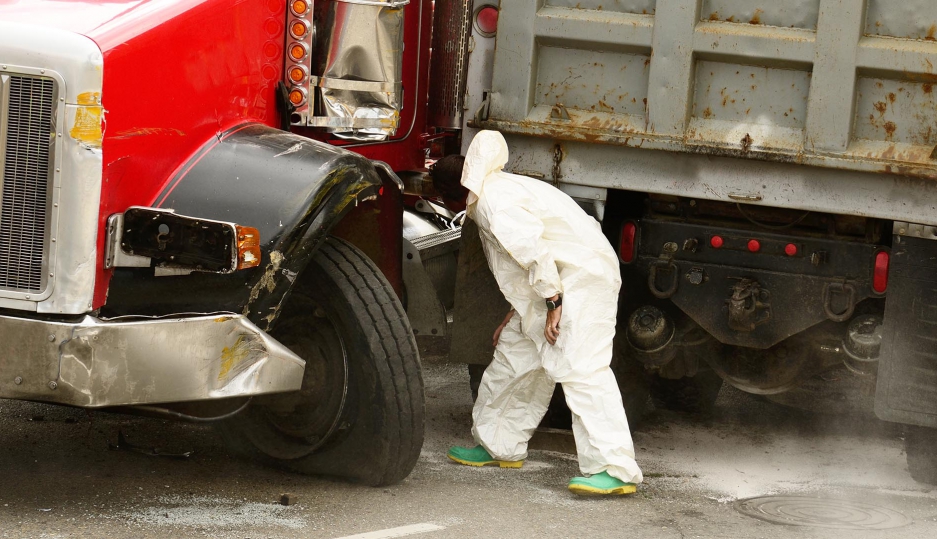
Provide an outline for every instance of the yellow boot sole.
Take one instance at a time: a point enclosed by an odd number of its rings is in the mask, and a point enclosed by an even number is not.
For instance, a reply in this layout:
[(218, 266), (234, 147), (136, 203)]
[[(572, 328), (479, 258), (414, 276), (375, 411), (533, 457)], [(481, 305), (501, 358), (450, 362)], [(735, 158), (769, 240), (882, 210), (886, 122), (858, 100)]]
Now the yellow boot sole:
[(450, 455), (447, 455), (449, 459), (459, 464), (475, 467), (494, 466), (498, 466), (501, 468), (521, 468), (524, 461), (501, 461), (497, 460), (481, 461), (470, 461), (456, 458)]
[(570, 491), (578, 495), (585, 496), (627, 495), (634, 494), (637, 490), (636, 485), (625, 485), (608, 489), (603, 489), (584, 485), (574, 484), (567, 487)]

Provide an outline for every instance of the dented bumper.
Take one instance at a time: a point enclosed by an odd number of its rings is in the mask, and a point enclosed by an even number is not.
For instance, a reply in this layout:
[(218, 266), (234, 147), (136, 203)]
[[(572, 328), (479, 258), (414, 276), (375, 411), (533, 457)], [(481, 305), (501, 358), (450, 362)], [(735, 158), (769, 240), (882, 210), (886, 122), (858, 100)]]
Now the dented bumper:
[(298, 390), (302, 382), (305, 362), (241, 315), (221, 315), (178, 318), (107, 321), (88, 316), (73, 324), (0, 316), (0, 397), (48, 402), (89, 408), (204, 400)]

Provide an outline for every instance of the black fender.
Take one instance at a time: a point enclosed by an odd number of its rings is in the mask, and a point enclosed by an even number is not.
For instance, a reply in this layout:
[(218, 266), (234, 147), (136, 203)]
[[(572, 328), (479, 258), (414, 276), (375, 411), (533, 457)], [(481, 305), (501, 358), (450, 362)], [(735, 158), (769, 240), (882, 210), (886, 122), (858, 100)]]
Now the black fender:
[(152, 268), (117, 268), (110, 284), (107, 303), (102, 309), (103, 315), (164, 315), (185, 312), (231, 311), (245, 314), (262, 329), (270, 329), (276, 321), (279, 307), (323, 240), (349, 211), (365, 204), (377, 205), (381, 196), (399, 197), (397, 179), (386, 166), (378, 166), (358, 154), (261, 124), (245, 124), (221, 134), (205, 144), (167, 184), (153, 206), (174, 210), (181, 215), (229, 222), (256, 228), (260, 231), (262, 259), (259, 267), (227, 274), (197, 272), (186, 275), (156, 277)]

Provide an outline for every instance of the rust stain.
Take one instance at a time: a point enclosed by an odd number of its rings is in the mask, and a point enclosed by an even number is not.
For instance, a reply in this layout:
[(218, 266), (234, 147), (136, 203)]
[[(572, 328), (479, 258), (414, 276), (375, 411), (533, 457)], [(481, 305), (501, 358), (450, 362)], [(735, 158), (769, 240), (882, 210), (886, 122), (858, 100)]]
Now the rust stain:
[(876, 111), (878, 111), (882, 116), (887, 110), (887, 105), (885, 102), (879, 101), (874, 104), (874, 107)]
[(932, 24), (929, 28), (927, 33), (925, 37), (925, 40), (932, 41), (937, 41), (937, 37), (935, 37), (935, 34), (937, 34), (937, 24)]
[(601, 120), (597, 117), (592, 117), (582, 123), (583, 126), (586, 127), (597, 129), (601, 127)]
[(756, 9), (753, 16), (749, 22), (750, 22), (750, 24), (756, 25), (761, 24), (761, 21), (760, 16), (763, 12), (764, 11), (760, 9)]
[(898, 126), (893, 122), (888, 121), (884, 123), (884, 128), (887, 134), (886, 140), (890, 140), (893, 136)]
[(896, 99), (896, 94), (894, 93), (889, 93), (888, 96), (887, 96), (890, 103), (894, 103)]
[(931, 94), (933, 90), (933, 84), (931, 83), (924, 83), (922, 87), (924, 93), (927, 94)]
[(724, 20), (726, 20), (726, 22), (735, 22), (735, 17), (733, 16), (731, 16)]
[(703, 112), (703, 117), (707, 119), (711, 118), (713, 115), (712, 111), (710, 107), (707, 107)]
[(710, 14), (709, 19), (711, 21), (719, 21), (720, 17), (718, 11), (715, 11)]

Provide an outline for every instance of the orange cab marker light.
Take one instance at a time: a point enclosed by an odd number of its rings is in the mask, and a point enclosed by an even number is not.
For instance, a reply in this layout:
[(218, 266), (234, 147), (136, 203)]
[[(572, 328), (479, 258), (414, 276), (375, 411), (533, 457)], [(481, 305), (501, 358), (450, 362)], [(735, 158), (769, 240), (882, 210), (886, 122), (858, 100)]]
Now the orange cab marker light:
[(255, 228), (236, 225), (238, 256), (237, 270), (252, 268), (259, 266), (261, 261), (260, 240), (260, 236), (259, 231)]
[(302, 60), (306, 56), (307, 52), (305, 47), (301, 44), (297, 43), (293, 43), (289, 48), (289, 54), (292, 59), (297, 61)]
[(298, 88), (294, 88), (289, 95), (289, 99), (291, 103), (295, 106), (299, 106), (305, 103), (306, 97), (303, 91)]
[(304, 69), (298, 66), (292, 66), (289, 71), (289, 77), (290, 81), (297, 84), (303, 81), (306, 77), (306, 73)]
[(297, 20), (292, 23), (290, 27), (291, 29), (291, 35), (296, 38), (300, 39), (305, 36), (307, 32), (307, 28), (306, 24), (302, 21)]
[(308, 9), (308, 3), (304, 0), (295, 0), (291, 2), (291, 8), (292, 12), (296, 15), (303, 15)]

